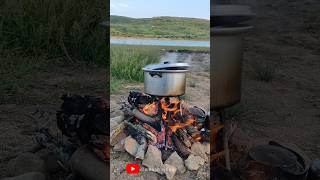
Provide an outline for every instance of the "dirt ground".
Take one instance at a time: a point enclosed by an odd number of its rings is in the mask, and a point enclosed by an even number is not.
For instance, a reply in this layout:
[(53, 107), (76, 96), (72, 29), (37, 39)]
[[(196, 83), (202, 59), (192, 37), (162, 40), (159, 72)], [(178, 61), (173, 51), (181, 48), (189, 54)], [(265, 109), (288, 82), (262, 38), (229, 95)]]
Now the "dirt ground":
[[(26, 99), (31, 99), (30, 101), (17, 104), (0, 104), (0, 140), (1, 144), (0, 149), (0, 177), (6, 177), (6, 167), (9, 160), (19, 154), (26, 151), (35, 145), (34, 135), (36, 134), (37, 129), (49, 123), (49, 127), (56, 127), (56, 112), (59, 108), (62, 102), (60, 98), (63, 94), (68, 93), (87, 95), (96, 95), (106, 97), (107, 75), (107, 69), (100, 67), (84, 68), (84, 69), (76, 67), (55, 68), (53, 71), (43, 73), (40, 75), (34, 75), (35, 82), (29, 91), (33, 93), (27, 93)], [(50, 179), (57, 179), (53, 177)]]
[[(276, 0), (268, 1), (245, 1), (253, 6), (257, 15), (254, 24), (254, 28), (245, 39), (246, 45), (244, 56), (244, 65), (242, 81), (242, 98), (241, 103), (237, 108), (241, 112), (237, 117), (240, 123), (240, 128), (253, 138), (262, 141), (275, 140), (293, 143), (299, 146), (311, 159), (320, 158), (320, 33), (319, 29), (320, 25), (319, 17), (320, 13), (320, 1)], [(264, 82), (256, 79), (253, 72), (253, 64), (260, 63), (268, 64), (275, 68), (274, 79), (270, 82)]]

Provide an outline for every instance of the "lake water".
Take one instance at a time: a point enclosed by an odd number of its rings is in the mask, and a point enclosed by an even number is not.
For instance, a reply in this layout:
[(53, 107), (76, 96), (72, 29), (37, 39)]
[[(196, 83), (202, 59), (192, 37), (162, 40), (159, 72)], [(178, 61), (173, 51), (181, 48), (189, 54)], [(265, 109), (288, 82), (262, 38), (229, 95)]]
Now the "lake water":
[(147, 39), (129, 38), (110, 38), (110, 43), (113, 44), (133, 45), (147, 45), (166, 46), (179, 46), (198, 47), (210, 47), (210, 41), (204, 41), (186, 40), (173, 40), (155, 39)]

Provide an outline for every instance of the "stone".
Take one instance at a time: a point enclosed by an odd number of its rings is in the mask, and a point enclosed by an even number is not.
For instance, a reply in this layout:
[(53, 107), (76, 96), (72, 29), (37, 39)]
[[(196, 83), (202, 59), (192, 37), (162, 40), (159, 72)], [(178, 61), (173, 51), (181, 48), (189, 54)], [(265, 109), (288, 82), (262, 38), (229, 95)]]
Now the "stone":
[(124, 143), (125, 139), (122, 140), (118, 143), (115, 145), (114, 144), (113, 151), (118, 152), (125, 152)]
[(24, 153), (11, 160), (8, 162), (7, 169), (7, 175), (10, 176), (16, 176), (24, 174), (30, 172), (45, 172), (45, 164), (43, 160), (39, 157), (36, 155), (32, 153)]
[(42, 159), (44, 160), (51, 152), (49, 149), (45, 148), (41, 149), (38, 151), (34, 153), (36, 155)]
[(209, 164), (206, 164), (206, 165), (199, 168), (197, 172), (197, 179), (201, 180), (206, 179), (210, 179), (210, 171)]
[(147, 151), (145, 155), (145, 157), (142, 163), (142, 165), (146, 166), (149, 170), (150, 171), (157, 172), (161, 174), (163, 173), (163, 165), (164, 167), (162, 160), (161, 151), (156, 147), (152, 145), (148, 145), (148, 147)]
[(144, 159), (145, 153), (147, 146), (147, 141), (145, 137), (142, 137), (141, 140), (140, 144), (137, 150), (135, 158), (138, 159), (142, 160)]
[(26, 173), (18, 176), (12, 177), (4, 178), (1, 180), (45, 180), (45, 175), (43, 173), (37, 172), (28, 172), (30, 173)]
[(163, 168), (163, 172), (168, 180), (172, 180), (175, 175), (177, 171), (177, 168), (169, 164), (164, 164)]
[(187, 169), (192, 171), (197, 170), (203, 165), (204, 165), (205, 162), (206, 161), (199, 156), (196, 156), (192, 154), (185, 160), (185, 165), (187, 168)]
[(202, 144), (206, 154), (210, 155), (210, 143), (206, 143), (206, 142)]
[(73, 174), (83, 179), (94, 180), (105, 180), (110, 178), (110, 165), (99, 158), (90, 148), (86, 146), (82, 146), (77, 149), (72, 155), (69, 161), (70, 167), (71, 169)]
[(124, 116), (122, 115), (123, 116), (118, 116), (110, 119), (110, 126), (111, 130), (115, 129), (115, 127), (116, 127), (124, 120)]
[(183, 174), (186, 170), (186, 168), (185, 168), (183, 159), (176, 153), (178, 152), (174, 152), (174, 154), (173, 152), (165, 162), (165, 164), (169, 164), (177, 168), (177, 170), (179, 174)]
[(115, 111), (111, 113), (111, 118), (122, 116), (124, 117), (124, 112), (120, 110), (115, 110)]
[(127, 136), (125, 132), (124, 131), (125, 127), (124, 123), (123, 123), (119, 124), (119, 125), (115, 127), (115, 129), (111, 131), (110, 141), (110, 145), (113, 146), (120, 142), (121, 140), (126, 138)]
[(199, 156), (207, 162), (208, 162), (208, 156), (206, 155), (206, 151), (204, 147), (200, 142), (195, 142), (197, 143), (193, 143), (191, 148), (192, 154)]
[(61, 168), (58, 162), (60, 160), (52, 153), (51, 153), (47, 155), (44, 159), (46, 171), (50, 173), (54, 173), (60, 170)]
[(130, 136), (129, 136), (125, 139), (124, 143), (124, 147), (125, 149), (130, 155), (135, 156), (137, 152), (139, 145), (137, 141), (133, 138)]

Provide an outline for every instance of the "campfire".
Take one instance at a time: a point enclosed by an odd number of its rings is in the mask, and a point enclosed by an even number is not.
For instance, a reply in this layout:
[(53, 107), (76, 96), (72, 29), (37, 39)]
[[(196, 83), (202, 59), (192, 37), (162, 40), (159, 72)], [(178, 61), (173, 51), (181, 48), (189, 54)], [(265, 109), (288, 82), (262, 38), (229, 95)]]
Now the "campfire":
[(185, 160), (192, 154), (201, 155), (207, 161), (208, 159), (205, 153), (193, 152), (196, 146), (200, 145), (205, 142), (209, 143), (210, 133), (209, 118), (204, 110), (198, 107), (189, 105), (179, 96), (168, 97), (156, 96), (151, 95), (136, 91), (130, 91), (127, 102), (124, 102), (121, 109), (125, 113), (123, 122), (113, 131), (111, 137), (111, 145), (115, 145), (118, 141), (122, 141), (117, 138), (121, 132), (135, 140), (139, 144), (136, 152), (133, 153), (128, 150), (127, 151), (137, 159), (143, 160), (143, 165), (145, 160), (145, 155), (148, 147), (152, 146), (157, 148), (162, 154), (161, 160), (164, 161), (169, 158), (170, 154), (176, 152), (181, 158)]
[[(62, 97), (63, 102), (60, 109), (56, 115), (57, 125), (60, 132), (53, 133), (55, 132), (53, 130), (45, 126), (39, 129), (36, 139), (40, 146), (40, 148), (46, 148), (55, 154), (58, 160), (58, 163), (66, 173), (70, 173), (70, 176), (80, 177), (86, 179), (105, 179), (110, 176), (106, 165), (109, 160), (109, 124), (106, 120), (109, 116), (108, 112), (109, 108), (108, 104), (105, 99), (95, 96), (84, 96), (67, 94)], [(100, 176), (96, 176), (97, 172), (99, 172)]]
[(131, 117), (125, 123), (128, 127), (128, 133), (140, 141), (141, 134), (144, 134), (148, 141), (148, 144), (151, 144), (162, 150), (176, 150), (183, 157), (187, 157), (190, 153), (191, 145), (196, 142), (208, 140), (209, 130), (208, 124), (205, 111), (195, 106), (190, 108), (180, 97), (161, 97), (153, 96), (142, 93), (131, 91), (128, 98), (129, 105), (123, 107), (124, 111)]

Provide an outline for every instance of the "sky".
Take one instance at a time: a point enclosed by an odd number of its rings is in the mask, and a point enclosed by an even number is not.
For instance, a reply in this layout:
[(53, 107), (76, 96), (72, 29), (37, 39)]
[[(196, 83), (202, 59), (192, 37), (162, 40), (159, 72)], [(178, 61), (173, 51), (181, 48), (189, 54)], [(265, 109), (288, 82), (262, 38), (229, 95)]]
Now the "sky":
[(210, 0), (110, 0), (110, 7), (111, 15), (115, 15), (131, 17), (136, 18), (147, 18), (159, 16), (167, 16), (188, 17), (206, 19), (210, 19)]

